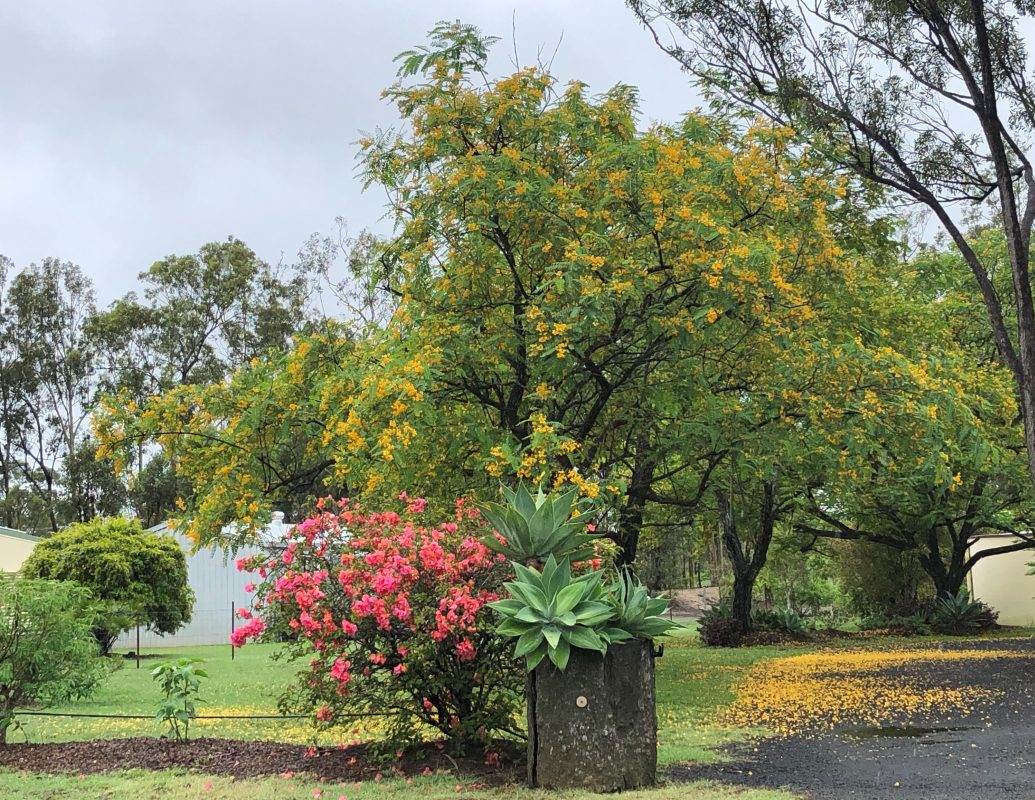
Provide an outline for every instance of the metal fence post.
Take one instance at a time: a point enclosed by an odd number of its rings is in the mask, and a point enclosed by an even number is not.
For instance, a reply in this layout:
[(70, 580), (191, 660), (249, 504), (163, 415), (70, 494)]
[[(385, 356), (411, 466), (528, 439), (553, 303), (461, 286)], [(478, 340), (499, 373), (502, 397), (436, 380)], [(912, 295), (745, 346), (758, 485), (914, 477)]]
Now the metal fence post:
[(235, 630), (235, 621), (236, 617), (235, 610), (235, 601), (231, 601), (231, 661), (235, 660), (235, 648), (232, 637)]
[(139, 669), (140, 667), (140, 627), (139, 622), (136, 626), (136, 668)]

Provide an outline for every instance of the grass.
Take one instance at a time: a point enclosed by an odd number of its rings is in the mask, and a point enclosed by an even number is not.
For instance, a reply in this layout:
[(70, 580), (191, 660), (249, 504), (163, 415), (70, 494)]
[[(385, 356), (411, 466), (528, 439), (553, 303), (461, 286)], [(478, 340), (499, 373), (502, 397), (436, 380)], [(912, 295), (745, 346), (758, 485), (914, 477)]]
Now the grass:
[[(317, 783), (294, 777), (238, 780), (172, 771), (155, 772), (128, 771), (97, 776), (76, 777), (32, 775), (0, 772), (0, 798), (6, 800), (63, 800), (72, 796), (80, 800), (236, 800), (315, 800), (339, 800), (343, 797), (349, 800), (478, 800), (582, 800), (611, 797), (582, 791), (562, 792), (531, 790), (516, 786), (488, 789), (455, 782), (455, 778), (443, 775), (416, 779), (409, 783), (397, 779), (357, 784)], [(784, 800), (793, 800), (796, 795), (774, 790), (748, 790), (704, 782), (665, 785), (649, 790), (622, 792), (622, 800)]]
[[(205, 646), (143, 651), (139, 670), (132, 659), (115, 660), (113, 673), (93, 696), (72, 706), (55, 708), (48, 711), (102, 714), (153, 715), (160, 698), (159, 691), (149, 672), (164, 658), (203, 658), (209, 677), (203, 681), (199, 714), (207, 715), (277, 714), (277, 695), (293, 678), (299, 667), (284, 660), (273, 660), (275, 645), (258, 644), (239, 649), (231, 661), (229, 646)], [(164, 731), (151, 719), (138, 720), (44, 717), (20, 717), (24, 731), (12, 735), (12, 741), (23, 739), (35, 742), (159, 735)], [(195, 723), (197, 735), (246, 739), (275, 739), (303, 743), (311, 739), (311, 727), (303, 720), (199, 720)]]
[(683, 761), (712, 762), (721, 757), (714, 748), (722, 744), (746, 738), (754, 731), (747, 729), (730, 729), (719, 726), (714, 720), (717, 712), (731, 703), (735, 696), (735, 687), (752, 667), (762, 661), (802, 652), (802, 647), (775, 646), (731, 649), (702, 647), (694, 638), (684, 636), (670, 638), (666, 643), (663, 657), (657, 660), (656, 685), (659, 728), (659, 765)]
[[(691, 626), (666, 642), (664, 656), (657, 661), (657, 691), (659, 722), (659, 761), (662, 765), (685, 760), (710, 761), (718, 758), (712, 747), (748, 735), (749, 731), (723, 729), (712, 722), (716, 710), (729, 704), (734, 697), (734, 687), (749, 668), (759, 661), (799, 652), (801, 648), (763, 647), (732, 650), (703, 648), (697, 643)], [(249, 645), (237, 651), (233, 661), (228, 646), (208, 646), (146, 651), (139, 670), (132, 660), (121, 660), (100, 690), (87, 700), (49, 711), (100, 714), (152, 715), (160, 697), (149, 671), (164, 657), (191, 657), (203, 659), (209, 676), (203, 682), (200, 715), (276, 714), (277, 694), (290, 683), (298, 667), (286, 661), (272, 659), (276, 645)], [(22, 716), (22, 732), (11, 735), (12, 741), (44, 742), (131, 736), (155, 736), (164, 731), (152, 720), (44, 717)], [(245, 739), (270, 739), (309, 744), (313, 739), (313, 728), (304, 720), (273, 720), (197, 720), (192, 727), (196, 735)], [(377, 720), (359, 721), (332, 740), (325, 735), (320, 743), (335, 743), (364, 737), (377, 730)]]
[[(144, 800), (169, 797), (203, 800), (230, 800), (275, 797), (279, 800), (339, 800), (432, 800), (461, 797), (477, 800), (582, 800), (588, 793), (544, 793), (517, 787), (487, 789), (446, 776), (340, 785), (320, 783), (301, 777), (238, 780), (176, 771), (148, 772), (130, 771), (94, 776), (50, 776), (0, 771), (0, 799), (51, 800), (68, 797), (103, 800)], [(659, 765), (682, 761), (713, 761), (721, 757), (715, 746), (752, 735), (752, 729), (722, 727), (715, 719), (734, 699), (736, 686), (753, 666), (768, 660), (813, 651), (821, 645), (772, 646), (714, 650), (699, 646), (690, 628), (667, 641), (663, 657), (657, 661), (657, 692), (659, 723)], [(292, 679), (296, 666), (272, 659), (274, 645), (248, 645), (231, 661), (227, 646), (183, 648), (172, 651), (145, 651), (148, 656), (204, 658), (210, 677), (203, 685), (202, 714), (276, 713), (276, 695)], [(133, 661), (124, 661), (95, 696), (64, 710), (90, 713), (151, 714), (159, 698), (149, 672), (159, 659), (147, 656), (138, 671)], [(163, 731), (152, 720), (112, 720), (23, 717), (24, 732), (32, 742), (159, 734)], [(309, 742), (313, 734), (305, 721), (198, 721), (196, 735)], [(791, 800), (794, 796), (781, 791), (747, 790), (705, 783), (665, 786), (646, 792), (623, 793), (623, 800), (728, 800)], [(939, 637), (896, 638), (879, 640), (875, 647), (931, 646)], [(873, 645), (862, 639), (822, 642), (822, 648), (866, 649)], [(1006, 631), (1006, 636), (1032, 636), (1031, 628)], [(365, 731), (356, 729), (339, 737), (347, 740)]]
[[(343, 794), (349, 800), (404, 800), (466, 797), (488, 800), (505, 797), (509, 800), (579, 800), (590, 793), (539, 793), (519, 787), (488, 789), (456, 783), (456, 778), (447, 776), (341, 785), (319, 783), (302, 777), (237, 780), (177, 771), (146, 772), (130, 771), (92, 776), (57, 776), (0, 772), (0, 799), (53, 800), (68, 797), (120, 800), (175, 797), (211, 800), (258, 798), (338, 800)], [(690, 626), (666, 643), (664, 656), (657, 661), (657, 685), (659, 716), (659, 762), (663, 765), (682, 760), (715, 760), (718, 756), (710, 748), (750, 733), (721, 729), (711, 719), (734, 698), (734, 684), (758, 661), (795, 652), (792, 648), (757, 648), (738, 650), (711, 650), (698, 646)], [(276, 696), (289, 683), (298, 667), (273, 658), (274, 645), (250, 645), (238, 651), (233, 662), (227, 646), (179, 648), (174, 650), (145, 650), (140, 670), (131, 659), (120, 662), (107, 682), (94, 696), (73, 706), (51, 710), (99, 714), (152, 714), (159, 697), (149, 670), (164, 657), (203, 658), (210, 677), (204, 682), (200, 714), (276, 714)], [(162, 731), (153, 720), (118, 720), (48, 717), (23, 717), (22, 738), (39, 742), (124, 736), (159, 735)], [(303, 721), (196, 721), (196, 735), (311, 742), (313, 730)], [(781, 792), (736, 790), (714, 784), (697, 783), (622, 794), (627, 800), (692, 798), (696, 800), (787, 800), (793, 796)], [(347, 739), (363, 731), (351, 731), (342, 737)]]

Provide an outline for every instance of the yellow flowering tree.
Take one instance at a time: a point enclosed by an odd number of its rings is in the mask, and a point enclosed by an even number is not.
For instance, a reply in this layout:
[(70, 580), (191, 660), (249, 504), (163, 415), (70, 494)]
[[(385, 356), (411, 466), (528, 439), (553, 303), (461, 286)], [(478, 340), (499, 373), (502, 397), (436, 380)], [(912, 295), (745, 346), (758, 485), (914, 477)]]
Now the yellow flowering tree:
[(360, 497), (409, 490), (439, 501), (464, 493), (492, 494), (501, 479), (573, 485), (607, 509), (601, 522), (632, 562), (644, 523), (661, 516), (692, 514), (721, 460), (758, 427), (793, 419), (786, 409), (803, 402), (826, 337), (836, 335), (841, 297), (850, 297), (867, 262), (854, 239), (855, 200), (796, 148), (787, 131), (760, 123), (741, 132), (734, 122), (691, 113), (678, 124), (637, 128), (636, 90), (620, 85), (594, 98), (580, 82), (561, 86), (542, 68), (526, 68), (497, 80), (485, 72), (489, 41), (458, 23), (436, 27), (427, 46), (402, 55), (400, 80), (386, 92), (404, 122), (361, 143), (367, 181), (386, 190), (396, 228), (363, 265), (361, 280), (392, 300), (389, 322), (357, 333), (339, 329), (297, 340), (293, 353), (244, 368), (226, 384), (180, 389), (140, 410), (114, 402), (97, 422), (101, 437), (111, 451), (133, 438), (155, 440), (170, 452), (193, 486), (183, 512), (203, 540), (231, 521), (255, 522), (274, 503), (326, 491)]
[(383, 132), (363, 143), (368, 180), (387, 189), (398, 228), (378, 264), (383, 284), (400, 302), (389, 333), (404, 352), (423, 351), (430, 365), (421, 393), (395, 420), (397, 426), (438, 428), (462, 460), (452, 463), (473, 476), (573, 484), (590, 497), (603, 496), (613, 512), (611, 528), (627, 560), (634, 559), (641, 524), (653, 505), (693, 505), (724, 448), (715, 426), (737, 410), (739, 388), (790, 363), (784, 354), (811, 329), (824, 299), (844, 290), (857, 259), (845, 255), (835, 219), (844, 193), (794, 150), (786, 131), (759, 124), (740, 136), (732, 124), (691, 114), (678, 125), (637, 130), (636, 91), (624, 85), (592, 98), (580, 82), (561, 87), (543, 70), (530, 67), (498, 80), (484, 74), (485, 41), (462, 26), (440, 26), (427, 47), (404, 55), (402, 80), (387, 92), (407, 123), (400, 131)]
[[(869, 332), (835, 350), (838, 364), (824, 404), (813, 407), (806, 450), (816, 470), (804, 500), (805, 516), (795, 526), (813, 542), (823, 538), (861, 540), (916, 554), (938, 596), (956, 595), (976, 562), (998, 554), (1035, 547), (1030, 531), (1035, 501), (1028, 477), (1016, 394), (1009, 374), (995, 358), (992, 337), (977, 324), (980, 298), (968, 282), (964, 266), (955, 254), (932, 250), (898, 266), (886, 276), (895, 286), (868, 305)], [(990, 531), (1013, 534), (1016, 538), (983, 550), (971, 549), (977, 538)], [(990, 256), (1003, 239), (986, 231), (975, 236), (974, 245)], [(837, 387), (857, 387), (836, 403)]]

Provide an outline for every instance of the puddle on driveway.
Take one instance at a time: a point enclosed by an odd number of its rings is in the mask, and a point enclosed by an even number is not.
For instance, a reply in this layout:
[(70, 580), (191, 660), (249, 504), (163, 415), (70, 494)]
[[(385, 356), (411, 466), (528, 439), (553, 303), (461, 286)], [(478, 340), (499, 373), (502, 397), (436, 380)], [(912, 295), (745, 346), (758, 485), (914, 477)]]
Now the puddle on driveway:
[(930, 727), (908, 726), (884, 726), (878, 727), (874, 726), (849, 730), (844, 732), (846, 736), (859, 739), (888, 738), (921, 738), (929, 735), (951, 733), (973, 730), (975, 726), (952, 726)]

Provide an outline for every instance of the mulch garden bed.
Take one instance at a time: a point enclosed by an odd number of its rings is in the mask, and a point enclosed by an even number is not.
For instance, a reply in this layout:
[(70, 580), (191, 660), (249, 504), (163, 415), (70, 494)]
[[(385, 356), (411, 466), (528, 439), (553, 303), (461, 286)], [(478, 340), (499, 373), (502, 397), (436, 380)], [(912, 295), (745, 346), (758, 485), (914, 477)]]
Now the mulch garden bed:
[(491, 784), (506, 783), (516, 779), (523, 755), (521, 748), (508, 743), (495, 748), (496, 756), (454, 757), (446, 753), (439, 742), (400, 752), (385, 765), (373, 758), (366, 745), (311, 748), (283, 743), (212, 738), (193, 739), (185, 743), (146, 737), (39, 744), (11, 744), (0, 746), (0, 768), (55, 774), (88, 774), (127, 769), (161, 770), (177, 768), (240, 778), (303, 773), (317, 779), (340, 782), (359, 781), (395, 776), (410, 777), (443, 770)]

